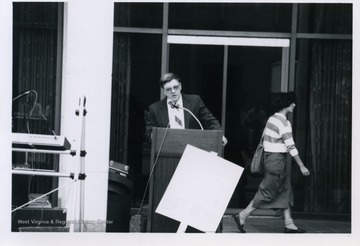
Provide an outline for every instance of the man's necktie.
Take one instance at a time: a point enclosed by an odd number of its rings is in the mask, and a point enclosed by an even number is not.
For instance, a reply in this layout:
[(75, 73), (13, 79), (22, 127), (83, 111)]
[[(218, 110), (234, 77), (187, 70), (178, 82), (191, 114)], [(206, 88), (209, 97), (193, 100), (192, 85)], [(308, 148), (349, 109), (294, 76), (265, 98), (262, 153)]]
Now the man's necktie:
[(175, 114), (175, 122), (177, 122), (182, 128), (182, 122)]

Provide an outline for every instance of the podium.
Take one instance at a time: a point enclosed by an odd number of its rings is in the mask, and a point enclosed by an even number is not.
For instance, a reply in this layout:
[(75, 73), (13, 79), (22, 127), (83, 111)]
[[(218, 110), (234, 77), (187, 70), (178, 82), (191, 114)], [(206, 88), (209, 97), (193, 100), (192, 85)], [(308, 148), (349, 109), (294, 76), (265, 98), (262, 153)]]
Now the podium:
[(222, 143), (223, 131), (219, 130), (205, 130), (183, 129), (157, 128), (153, 128), (152, 134), (151, 157), (151, 167), (152, 173), (149, 190), (149, 209), (147, 229), (148, 232), (177, 232), (180, 222), (171, 219), (159, 214), (154, 213), (173, 175), (187, 144), (189, 144), (200, 149), (207, 151), (215, 151), (219, 156), (223, 156), (223, 147)]

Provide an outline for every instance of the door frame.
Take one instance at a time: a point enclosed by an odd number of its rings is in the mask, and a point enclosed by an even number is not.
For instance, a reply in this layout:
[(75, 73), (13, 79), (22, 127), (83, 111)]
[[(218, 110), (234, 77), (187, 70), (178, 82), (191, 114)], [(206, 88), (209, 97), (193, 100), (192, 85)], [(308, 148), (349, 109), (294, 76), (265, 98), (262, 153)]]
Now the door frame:
[(168, 70), (170, 46), (170, 44), (205, 45), (219, 45), (224, 47), (223, 67), (222, 108), (221, 124), (225, 135), (225, 127), (226, 123), (225, 119), (226, 113), (226, 102), (227, 80), (228, 52), (228, 46), (240, 46), (263, 47), (278, 47), (282, 48), (281, 75), (280, 92), (287, 92), (289, 89), (289, 66), (290, 44), (290, 39), (286, 38), (259, 38), (237, 37), (202, 36), (182, 35), (167, 35), (167, 43), (166, 66), (166, 70)]

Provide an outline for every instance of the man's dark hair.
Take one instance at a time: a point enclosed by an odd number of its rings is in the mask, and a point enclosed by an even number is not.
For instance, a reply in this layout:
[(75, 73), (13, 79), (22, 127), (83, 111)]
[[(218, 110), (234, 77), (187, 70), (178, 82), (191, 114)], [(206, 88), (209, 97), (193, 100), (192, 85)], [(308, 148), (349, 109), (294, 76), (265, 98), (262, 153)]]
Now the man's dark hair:
[(165, 74), (164, 74), (160, 80), (160, 84), (161, 88), (164, 88), (164, 85), (174, 79), (178, 80), (180, 83), (181, 78), (177, 75), (173, 73), (167, 73)]
[(279, 93), (274, 93), (272, 96), (273, 108), (274, 112), (278, 112), (283, 109), (288, 107), (293, 103), (297, 104), (296, 103), (296, 99), (297, 101), (296, 94), (293, 92), (289, 92), (285, 93), (281, 92)]

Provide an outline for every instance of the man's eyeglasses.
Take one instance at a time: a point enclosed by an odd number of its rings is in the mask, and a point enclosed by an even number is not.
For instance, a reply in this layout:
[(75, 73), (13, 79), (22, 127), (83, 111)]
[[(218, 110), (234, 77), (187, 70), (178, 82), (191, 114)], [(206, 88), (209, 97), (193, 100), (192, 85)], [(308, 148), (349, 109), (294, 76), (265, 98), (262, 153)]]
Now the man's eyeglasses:
[(176, 85), (176, 86), (165, 88), (164, 89), (166, 93), (171, 93), (173, 90), (176, 91), (180, 90), (180, 85)]

